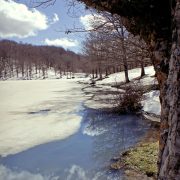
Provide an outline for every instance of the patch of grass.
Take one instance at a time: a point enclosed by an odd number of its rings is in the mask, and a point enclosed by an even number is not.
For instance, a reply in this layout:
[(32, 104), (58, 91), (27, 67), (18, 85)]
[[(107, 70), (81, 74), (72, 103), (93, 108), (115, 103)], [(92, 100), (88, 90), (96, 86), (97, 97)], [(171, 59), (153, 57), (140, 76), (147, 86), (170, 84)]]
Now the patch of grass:
[(148, 143), (144, 143), (134, 148), (127, 152), (129, 153), (124, 157), (124, 161), (125, 165), (134, 170), (139, 171), (147, 175), (148, 176), (156, 176), (157, 172), (157, 167), (158, 149), (158, 142), (152, 142)]

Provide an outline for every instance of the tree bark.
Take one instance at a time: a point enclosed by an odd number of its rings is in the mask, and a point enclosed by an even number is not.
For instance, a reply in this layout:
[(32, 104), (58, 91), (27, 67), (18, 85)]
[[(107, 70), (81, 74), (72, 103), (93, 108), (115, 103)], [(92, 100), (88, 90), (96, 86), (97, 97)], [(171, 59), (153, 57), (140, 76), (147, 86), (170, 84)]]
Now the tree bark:
[(128, 68), (127, 61), (124, 65), (124, 69), (125, 77), (125, 81), (126, 83), (130, 82), (128, 75)]
[(169, 180), (180, 179), (180, 36), (180, 0), (177, 0), (175, 8), (172, 9), (172, 13), (174, 17), (173, 21), (172, 38), (172, 42), (171, 55), (169, 63), (169, 71), (167, 79), (162, 89), (162, 96), (161, 94), (162, 102), (161, 126), (160, 141), (160, 148), (158, 166), (159, 164), (159, 172), (158, 177), (162, 180), (166, 179)]

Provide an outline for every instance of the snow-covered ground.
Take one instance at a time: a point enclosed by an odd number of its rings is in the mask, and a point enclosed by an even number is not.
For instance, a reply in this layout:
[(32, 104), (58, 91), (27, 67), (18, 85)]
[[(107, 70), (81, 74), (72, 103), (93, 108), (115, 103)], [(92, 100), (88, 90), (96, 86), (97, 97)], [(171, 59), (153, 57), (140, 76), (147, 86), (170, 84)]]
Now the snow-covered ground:
[[(96, 86), (87, 88), (86, 91), (93, 93), (93, 92), (100, 91), (106, 92), (113, 91), (119, 91), (119, 93), (123, 92), (124, 91), (111, 86), (117, 85), (125, 81), (124, 71), (119, 73), (115, 73), (108, 76), (110, 77), (100, 80), (96, 81)], [(157, 91), (152, 91), (145, 94), (144, 95), (144, 99), (142, 102), (143, 107), (143, 111), (147, 112), (148, 113), (152, 113), (156, 115), (160, 115), (161, 107), (160, 109), (159, 95), (159, 91), (155, 90)], [(113, 100), (118, 97), (117, 96), (112, 94), (108, 94), (104, 95), (103, 93), (96, 93), (98, 94), (94, 94), (94, 96), (91, 100), (87, 101), (86, 100), (86, 105), (92, 108), (107, 108), (112, 107), (116, 104), (113, 103)], [(157, 84), (157, 81), (154, 76), (155, 72), (153, 66), (148, 66), (150, 67), (145, 67), (145, 71), (146, 75), (144, 78), (133, 81), (134, 83), (138, 83), (138, 85), (143, 85), (141, 86)], [(129, 79), (132, 80), (136, 78), (140, 77), (141, 71), (140, 67), (135, 69), (129, 70)], [(86, 83), (90, 83), (90, 79), (82, 79), (81, 82)], [(93, 102), (95, 101), (96, 103)]]
[(81, 90), (82, 85), (77, 84), (75, 80), (51, 80), (13, 81), (1, 81), (0, 84), (0, 129), (0, 155), (5, 156), (19, 152), (27, 149), (39, 144), (45, 143), (54, 140), (59, 139), (63, 139), (73, 134), (77, 131), (80, 126), (81, 121), (81, 117), (77, 115), (76, 111), (77, 111), (81, 103), (85, 98)]
[[(124, 72), (119, 72), (121, 73), (116, 73), (109, 75), (109, 77), (104, 79), (101, 81), (97, 81), (96, 85), (115, 85), (125, 81), (125, 77)], [(156, 81), (154, 77), (151, 77), (155, 74), (153, 66), (148, 66), (150, 67), (145, 67), (145, 71), (147, 76), (144, 78), (140, 80), (137, 80), (144, 85), (148, 85), (151, 84), (156, 83)], [(141, 71), (140, 67), (135, 69), (129, 70), (129, 79), (131, 80), (135, 78), (140, 77)]]

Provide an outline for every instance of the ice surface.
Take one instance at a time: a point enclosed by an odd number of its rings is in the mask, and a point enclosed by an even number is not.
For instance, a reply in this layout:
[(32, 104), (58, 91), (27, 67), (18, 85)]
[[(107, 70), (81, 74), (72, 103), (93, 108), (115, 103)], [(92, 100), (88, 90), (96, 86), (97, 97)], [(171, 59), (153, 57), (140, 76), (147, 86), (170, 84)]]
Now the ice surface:
[(49, 80), (13, 81), (6, 81), (0, 82), (0, 142), (0, 155), (5, 156), (17, 153), (37, 145), (55, 140), (64, 139), (78, 131), (81, 121), (81, 117), (76, 113), (81, 103), (84, 99), (81, 89), (82, 85), (77, 84), (75, 80), (64, 80)]

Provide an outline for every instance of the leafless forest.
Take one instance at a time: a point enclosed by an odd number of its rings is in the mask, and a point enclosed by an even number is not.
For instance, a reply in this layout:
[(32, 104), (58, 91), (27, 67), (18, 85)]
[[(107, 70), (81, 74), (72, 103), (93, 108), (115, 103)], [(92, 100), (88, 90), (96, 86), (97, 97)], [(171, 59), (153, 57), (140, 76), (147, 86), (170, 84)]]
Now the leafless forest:
[(68, 78), (72, 78), (74, 73), (81, 72), (89, 74), (92, 74), (92, 78), (97, 78), (101, 79), (105, 76), (107, 76), (112, 73), (123, 71), (125, 72), (126, 82), (129, 82), (128, 74), (128, 70), (137, 67), (142, 67), (141, 76), (145, 75), (144, 67), (151, 64), (150, 61), (151, 56), (148, 50), (146, 43), (141, 39), (132, 35), (124, 28), (121, 16), (104, 13), (95, 17), (95, 21), (91, 22), (92, 30), (88, 32), (85, 40), (83, 43), (83, 54), (78, 54), (69, 50), (66, 50), (61, 47), (49, 46), (38, 46), (19, 43), (8, 40), (4, 40), (0, 41), (0, 79), (7, 79), (13, 77), (24, 79), (31, 79), (35, 75), (40, 78), (48, 78), (48, 70), (50, 70), (60, 79), (64, 74)]

